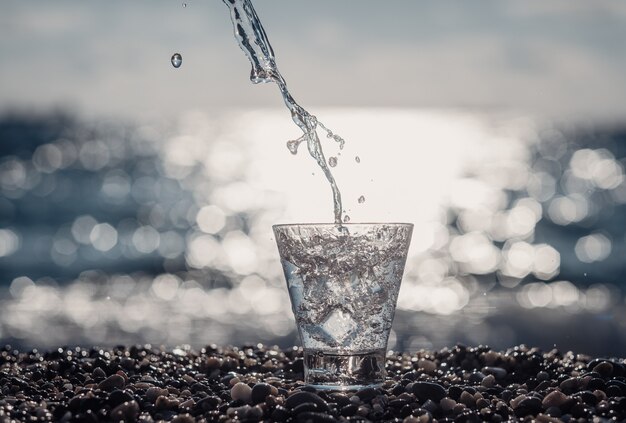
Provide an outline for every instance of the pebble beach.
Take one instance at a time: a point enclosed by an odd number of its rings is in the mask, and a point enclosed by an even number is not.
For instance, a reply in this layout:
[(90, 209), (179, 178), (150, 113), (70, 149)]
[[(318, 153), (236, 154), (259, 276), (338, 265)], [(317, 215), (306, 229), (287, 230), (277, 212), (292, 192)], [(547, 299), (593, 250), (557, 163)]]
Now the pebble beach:
[(170, 349), (156, 348), (149, 345), (111, 348), (60, 348), (49, 351), (20, 351), (7, 346), (0, 350), (0, 423), (57, 421), (62, 422), (146, 422), (169, 421), (177, 423), (254, 421), (303, 422), (381, 421), (390, 422), (465, 422), (494, 421), (585, 422), (626, 421), (626, 364), (623, 358), (606, 359), (555, 350), (543, 351), (522, 345), (503, 351), (460, 345), (436, 351), (421, 350), (412, 355), (389, 351), (386, 364), (388, 379), (381, 387), (349, 392), (316, 391), (303, 383), (303, 364), (301, 347), (283, 349), (256, 344), (237, 347), (219, 347), (213, 344), (197, 350), (186, 346)]

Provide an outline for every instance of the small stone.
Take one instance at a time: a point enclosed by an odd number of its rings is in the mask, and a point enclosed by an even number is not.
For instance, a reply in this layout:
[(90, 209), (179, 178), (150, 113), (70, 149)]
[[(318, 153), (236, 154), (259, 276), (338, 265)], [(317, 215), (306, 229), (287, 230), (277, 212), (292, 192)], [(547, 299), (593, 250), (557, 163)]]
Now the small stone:
[(107, 403), (112, 409), (125, 402), (129, 402), (133, 400), (133, 396), (128, 393), (120, 390), (115, 390), (110, 393)]
[(558, 407), (567, 401), (568, 397), (560, 391), (555, 390), (546, 395), (542, 401), (542, 406), (546, 409), (553, 407)]
[(190, 409), (194, 407), (196, 403), (195, 402), (192, 398), (189, 399), (181, 403), (180, 404), (180, 408), (185, 409)]
[(446, 391), (444, 387), (436, 383), (428, 382), (414, 382), (412, 389), (413, 393), (422, 401), (429, 399), (438, 402), (446, 396)]
[(307, 402), (305, 403), (299, 404), (299, 405), (293, 408), (292, 413), (297, 416), (299, 414), (305, 412), (315, 412), (319, 411), (319, 409), (318, 405), (312, 402)]
[(329, 411), (328, 404), (322, 398), (317, 395), (313, 393), (304, 391), (300, 391), (293, 394), (287, 398), (285, 404), (288, 409), (293, 409), (299, 405), (305, 403), (310, 402), (314, 403), (318, 405), (322, 411)]
[(454, 406), (453, 411), (454, 415), (462, 413), (467, 407), (465, 404), (461, 403), (458, 403)]
[(437, 368), (437, 367), (436, 363), (430, 360), (426, 359), (422, 359), (418, 360), (418, 369), (422, 369), (425, 373), (431, 374), (435, 372)]
[(475, 405), (475, 401), (474, 396), (467, 391), (463, 391), (460, 396), (459, 401), (469, 407), (473, 407)]
[(497, 379), (503, 379), (507, 376), (507, 372), (504, 368), (498, 367), (491, 367), (487, 366), (482, 369), (483, 374), (492, 375)]
[(195, 423), (196, 421), (191, 415), (187, 414), (181, 414), (174, 417), (171, 421), (171, 423)]
[(613, 366), (610, 362), (606, 361), (603, 361), (595, 366), (592, 371), (599, 373), (603, 378), (607, 378), (611, 376), (613, 372)]
[(234, 400), (240, 400), (247, 403), (251, 401), (252, 388), (246, 384), (241, 382), (239, 382), (233, 386), (231, 390), (231, 398)]
[(448, 412), (452, 410), (457, 403), (453, 399), (446, 397), (441, 400), (439, 404), (440, 404), (440, 406), (444, 412)]
[(482, 386), (488, 388), (493, 387), (495, 383), (495, 378), (493, 375), (489, 375), (485, 377), (484, 377), (481, 383)]
[(267, 397), (271, 394), (272, 390), (272, 386), (264, 383), (255, 384), (251, 391), (251, 400), (253, 404), (258, 404), (264, 402)]
[(98, 384), (98, 388), (104, 390), (122, 389), (125, 385), (125, 381), (123, 377), (117, 374), (115, 374), (110, 376)]
[(371, 387), (367, 387), (358, 391), (355, 395), (359, 397), (361, 401), (368, 402), (372, 400), (375, 396), (379, 395), (379, 391), (378, 390)]
[(96, 367), (92, 372), (92, 376), (95, 378), (105, 378), (106, 376), (106, 374), (102, 368), (98, 367)]
[(511, 407), (514, 409), (518, 407), (520, 403), (528, 398), (527, 396), (522, 394), (523, 395), (520, 395), (511, 400), (510, 403)]
[(129, 421), (135, 421), (136, 418), (140, 411), (139, 406), (135, 400), (123, 403), (113, 409), (110, 413), (110, 417), (114, 422)]
[(154, 403), (158, 397), (163, 395), (167, 395), (167, 391), (163, 389), (156, 387), (152, 387), (148, 388), (145, 394), (146, 399), (151, 402)]
[(569, 378), (565, 380), (559, 385), (559, 386), (562, 392), (567, 393), (567, 394), (572, 393), (577, 391), (579, 386), (579, 380), (576, 378)]

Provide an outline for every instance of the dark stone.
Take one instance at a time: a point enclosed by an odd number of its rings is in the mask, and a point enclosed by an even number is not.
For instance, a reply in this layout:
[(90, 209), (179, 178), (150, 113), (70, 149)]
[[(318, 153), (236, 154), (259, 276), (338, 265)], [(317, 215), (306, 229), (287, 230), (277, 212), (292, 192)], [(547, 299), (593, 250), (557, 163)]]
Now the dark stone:
[(530, 414), (536, 415), (542, 410), (542, 405), (541, 401), (537, 398), (533, 397), (530, 397), (523, 400), (519, 403), (518, 408), (522, 407), (528, 410), (528, 413), (525, 415)]
[(309, 403), (303, 403), (293, 408), (292, 413), (295, 415), (297, 415), (304, 412), (315, 412), (319, 411), (319, 406), (316, 404), (312, 402), (307, 402)]
[(421, 408), (428, 411), (428, 412), (433, 413), (439, 409), (439, 408), (438, 404), (429, 399), (428, 398), (421, 406)]
[(251, 399), (253, 404), (258, 404), (264, 402), (267, 397), (271, 392), (271, 386), (267, 384), (263, 383), (259, 383), (254, 385), (252, 389), (251, 395)]
[(576, 404), (571, 408), (570, 413), (573, 417), (578, 418), (582, 418), (587, 417), (588, 413), (588, 411), (584, 404), (580, 403)]
[(585, 404), (593, 406), (598, 402), (598, 398), (591, 392), (589, 391), (583, 391), (579, 393), (579, 395), (581, 399)]
[(394, 399), (389, 402), (389, 406), (395, 408), (401, 408), (409, 403), (407, 400), (403, 399)]
[(340, 407), (346, 406), (346, 405), (350, 404), (350, 400), (349, 399), (346, 395), (339, 393), (334, 393), (330, 394), (330, 399), (334, 402)]
[(115, 389), (121, 389), (125, 386), (125, 381), (123, 377), (117, 374), (113, 374), (98, 384), (98, 388), (104, 390), (111, 391)]
[(317, 412), (305, 412), (298, 415), (296, 421), (300, 423), (333, 423), (338, 421), (335, 418), (326, 414)]
[(612, 375), (613, 371), (613, 366), (610, 362), (606, 361), (603, 361), (599, 363), (593, 368), (593, 372), (597, 372), (601, 377), (606, 378), (610, 377)]
[(589, 381), (586, 388), (592, 391), (596, 390), (600, 390), (604, 391), (606, 387), (605, 381), (600, 378), (594, 378)]
[[(615, 379), (614, 379), (607, 382), (607, 387), (615, 386), (619, 388), (621, 391), (621, 395), (626, 395), (626, 383), (622, 381)], [(621, 396), (619, 395), (614, 395), (617, 396)]]
[(459, 386), (452, 386), (448, 388), (448, 396), (456, 401), (460, 398), (461, 393), (463, 392), (463, 388)]
[(213, 396), (209, 396), (204, 398), (203, 398), (196, 402), (195, 408), (202, 410), (204, 412), (215, 410), (221, 402), (221, 400), (217, 397)]
[(473, 384), (480, 384), (486, 375), (481, 372), (475, 372), (469, 375), (469, 382)]
[(322, 411), (328, 411), (328, 406), (326, 402), (316, 394), (310, 392), (300, 391), (302, 392), (297, 392), (287, 398), (285, 404), (288, 409), (293, 409), (301, 404), (310, 402), (314, 403), (318, 405)]
[(559, 387), (565, 394), (569, 394), (573, 393), (577, 391), (579, 387), (579, 380), (575, 378), (568, 378), (560, 383)]
[(397, 396), (405, 392), (405, 389), (403, 385), (399, 383), (393, 386), (391, 393), (396, 396)]
[(374, 388), (370, 387), (367, 387), (357, 391), (355, 395), (359, 397), (363, 402), (369, 402), (375, 397), (380, 394), (380, 391)]
[(430, 399), (436, 402), (438, 402), (446, 396), (446, 391), (444, 387), (436, 383), (428, 382), (414, 382), (412, 389), (413, 393), (422, 401)]
[(272, 413), (271, 416), (272, 421), (282, 422), (286, 421), (291, 417), (291, 413), (285, 408), (281, 406), (276, 406), (276, 407)]
[(562, 413), (559, 407), (549, 407), (545, 412), (545, 414), (552, 417), (557, 417), (555, 418), (561, 417)]
[(110, 407), (113, 408), (125, 402), (131, 401), (133, 400), (133, 396), (126, 392), (119, 390), (114, 390), (109, 394), (107, 402)]
[(504, 369), (500, 367), (484, 367), (481, 372), (487, 375), (491, 374), (492, 375), (497, 379), (504, 379), (507, 375), (507, 371)]
[(355, 415), (358, 409), (358, 405), (354, 404), (350, 404), (345, 406), (341, 408), (340, 414), (345, 417), (347, 417)]
[(610, 385), (604, 389), (604, 391), (608, 397), (618, 397), (622, 395), (622, 391), (619, 387), (614, 385)]

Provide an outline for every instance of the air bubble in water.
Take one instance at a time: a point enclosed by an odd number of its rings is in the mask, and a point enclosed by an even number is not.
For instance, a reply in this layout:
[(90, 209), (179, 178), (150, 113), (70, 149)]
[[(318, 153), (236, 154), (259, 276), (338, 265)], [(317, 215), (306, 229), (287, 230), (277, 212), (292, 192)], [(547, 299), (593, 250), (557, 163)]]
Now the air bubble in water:
[(347, 215), (345, 215), (343, 221), (345, 223), (349, 223), (350, 221), (350, 217)]
[(330, 157), (328, 161), (329, 166), (334, 167), (337, 165), (337, 158), (335, 157)]
[(356, 163), (360, 163), (361, 160), (359, 156), (356, 156), (355, 159)]
[(362, 204), (363, 203), (365, 202), (365, 198), (362, 194), (358, 199), (358, 203)]
[(182, 65), (182, 57), (179, 53), (175, 53), (171, 58), (171, 62), (173, 66), (173, 67), (178, 68)]

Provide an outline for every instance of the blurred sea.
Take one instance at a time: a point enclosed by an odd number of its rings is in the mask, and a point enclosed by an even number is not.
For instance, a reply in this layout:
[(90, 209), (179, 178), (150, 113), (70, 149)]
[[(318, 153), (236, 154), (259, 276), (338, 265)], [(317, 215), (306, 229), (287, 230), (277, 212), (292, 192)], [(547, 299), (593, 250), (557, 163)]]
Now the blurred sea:
[[(23, 347), (122, 343), (187, 344), (262, 342), (284, 346), (299, 343), (271, 231), (272, 223), (332, 219), (329, 187), (304, 152), (293, 159), (284, 145), (294, 131), (283, 110), (231, 111), (216, 116), (192, 111), (171, 122), (131, 123), (86, 120), (60, 111), (42, 115), (8, 114), (0, 117), (0, 341)], [(504, 348), (519, 343), (599, 355), (617, 355), (626, 350), (626, 181), (626, 126), (542, 122), (517, 116), (468, 111), (343, 109), (318, 113), (347, 139), (347, 150), (339, 157), (338, 182), (349, 204), (352, 221), (393, 219), (414, 222), (416, 226), (389, 348), (409, 351), (450, 346), (457, 342)], [(355, 205), (359, 194), (365, 193), (365, 205)], [(356, 153), (363, 159), (363, 166), (354, 164)]]

